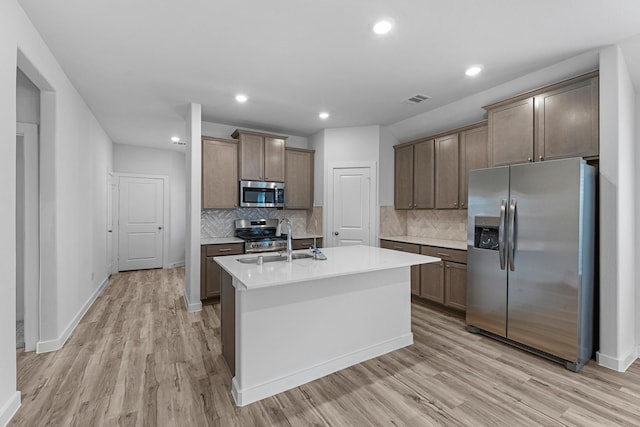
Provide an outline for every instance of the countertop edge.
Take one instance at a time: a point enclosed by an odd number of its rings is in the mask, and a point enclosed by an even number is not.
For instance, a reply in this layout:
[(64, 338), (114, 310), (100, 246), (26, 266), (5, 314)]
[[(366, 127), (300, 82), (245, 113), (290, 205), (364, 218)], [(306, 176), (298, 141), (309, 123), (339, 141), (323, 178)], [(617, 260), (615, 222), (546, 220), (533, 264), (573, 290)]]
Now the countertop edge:
[(424, 246), (432, 246), (446, 248), (446, 249), (467, 250), (467, 242), (465, 241), (442, 239), (414, 236), (383, 236), (378, 238), (381, 240), (392, 241), (403, 243), (416, 244)]

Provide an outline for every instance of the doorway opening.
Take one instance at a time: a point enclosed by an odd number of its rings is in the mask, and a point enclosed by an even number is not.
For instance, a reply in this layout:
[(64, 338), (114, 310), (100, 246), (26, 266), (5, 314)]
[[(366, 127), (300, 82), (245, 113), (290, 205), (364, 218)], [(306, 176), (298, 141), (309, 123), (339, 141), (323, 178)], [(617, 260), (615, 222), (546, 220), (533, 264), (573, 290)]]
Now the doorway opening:
[(35, 351), (39, 336), (40, 300), (39, 296), (40, 284), (40, 198), (39, 181), (40, 177), (39, 150), (40, 91), (36, 85), (18, 68), (16, 82), (16, 104), (17, 108), (16, 139), (16, 203), (15, 207), (16, 219), (15, 235), (16, 247), (16, 347), (29, 351)]

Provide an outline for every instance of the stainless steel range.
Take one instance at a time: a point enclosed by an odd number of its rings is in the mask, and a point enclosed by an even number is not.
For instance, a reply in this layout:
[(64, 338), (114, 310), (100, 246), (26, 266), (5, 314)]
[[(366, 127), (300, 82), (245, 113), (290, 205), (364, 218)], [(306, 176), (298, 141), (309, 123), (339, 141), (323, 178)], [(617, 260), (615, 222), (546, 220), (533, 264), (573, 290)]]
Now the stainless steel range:
[(278, 219), (269, 219), (247, 220), (240, 219), (235, 221), (235, 236), (245, 241), (245, 253), (250, 253), (276, 251), (286, 250), (287, 242), (287, 238), (286, 233), (276, 237), (276, 231), (279, 221)]

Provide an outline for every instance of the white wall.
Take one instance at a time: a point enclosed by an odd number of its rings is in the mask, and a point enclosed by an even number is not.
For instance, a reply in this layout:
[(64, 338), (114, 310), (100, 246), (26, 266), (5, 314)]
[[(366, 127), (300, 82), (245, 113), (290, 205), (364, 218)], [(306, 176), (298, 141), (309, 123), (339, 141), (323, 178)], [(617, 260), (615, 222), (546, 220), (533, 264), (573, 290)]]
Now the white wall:
[(394, 206), (394, 173), (395, 167), (393, 146), (399, 143), (398, 139), (393, 135), (388, 127), (381, 127), (380, 136), (379, 169), (379, 206)]
[(115, 143), (113, 147), (113, 170), (117, 173), (129, 173), (153, 175), (165, 175), (169, 177), (170, 187), (170, 217), (169, 260), (170, 265), (184, 265), (185, 243), (185, 220), (186, 186), (185, 153), (181, 151), (156, 149)]
[(0, 156), (0, 180), (3, 184), (0, 188), (0, 196), (3, 201), (0, 205), (0, 274), (2, 278), (2, 290), (3, 296), (0, 300), (0, 425), (4, 425), (16, 408), (20, 398), (16, 388), (15, 314), (15, 282), (16, 278), (15, 235), (16, 145), (16, 50), (18, 38), (17, 30), (19, 10), (15, 1), (2, 1), (0, 5), (0, 94), (0, 139), (2, 146), (2, 156)]
[(599, 363), (610, 368), (623, 371), (636, 359), (635, 306), (635, 234), (635, 175), (634, 170), (635, 148), (635, 95), (628, 70), (622, 52), (618, 46), (611, 46), (602, 50), (600, 57), (600, 331), (600, 348), (597, 355)]
[(39, 124), (40, 122), (40, 91), (35, 85), (22, 71), (18, 69), (17, 74), (16, 102), (17, 106), (16, 117), (16, 122)]
[[(636, 214), (635, 233), (635, 253), (636, 259), (635, 264), (636, 268), (635, 273), (635, 331), (636, 357), (640, 357), (640, 215)], [(636, 149), (635, 154), (635, 164), (640, 166), (640, 87), (635, 87), (636, 91), (635, 98), (635, 111), (636, 115), (635, 122), (636, 123), (635, 130), (635, 145)], [(636, 171), (635, 180), (636, 186), (634, 190), (635, 198), (635, 205), (636, 213), (640, 213), (640, 167), (636, 167)], [(640, 70), (635, 70), (639, 72)]]
[[(15, 317), (15, 210), (16, 160), (15, 139), (17, 114), (16, 101), (16, 69), (18, 65), (40, 89), (45, 89), (41, 111), (41, 216), (42, 246), (47, 256), (43, 258), (42, 267), (43, 281), (41, 293), (41, 336), (38, 344), (51, 347), (62, 343), (91, 300), (106, 276), (106, 206), (107, 173), (111, 168), (111, 141), (70, 82), (38, 33), (15, 0), (5, 0), (0, 3), (0, 126), (0, 138), (3, 154), (0, 158), (0, 179), (3, 184), (0, 190), (0, 236), (0, 275), (3, 279), (3, 297), (0, 301), (0, 426), (6, 422), (19, 403), (19, 394), (16, 390)], [(52, 106), (55, 114), (47, 109)]]
[(237, 129), (251, 130), (253, 131), (287, 136), (285, 145), (288, 147), (301, 148), (308, 149), (308, 142), (306, 137), (291, 135), (285, 133), (269, 132), (257, 129), (245, 128), (239, 128), (235, 126), (203, 121), (201, 124), (202, 130), (202, 135), (214, 137), (231, 138), (231, 134)]
[(200, 297), (200, 285), (201, 247), (200, 243), (201, 223), (201, 178), (202, 170), (201, 166), (202, 158), (201, 141), (202, 135), (201, 108), (200, 104), (191, 103), (188, 107), (188, 111), (185, 119), (187, 136), (186, 157), (186, 201), (185, 205), (186, 217), (185, 252), (185, 279), (184, 300), (188, 311), (198, 311), (202, 309)]
[(324, 200), (324, 180), (325, 172), (324, 168), (325, 162), (325, 152), (324, 145), (325, 131), (322, 130), (308, 138), (309, 148), (315, 150), (314, 161), (314, 206), (323, 206)]

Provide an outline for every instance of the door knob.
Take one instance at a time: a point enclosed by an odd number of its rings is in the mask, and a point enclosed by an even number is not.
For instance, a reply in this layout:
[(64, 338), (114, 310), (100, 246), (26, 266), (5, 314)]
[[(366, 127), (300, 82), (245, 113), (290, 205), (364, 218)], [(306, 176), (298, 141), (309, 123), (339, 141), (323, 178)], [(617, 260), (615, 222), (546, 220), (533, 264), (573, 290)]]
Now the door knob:
[(335, 230), (334, 235), (338, 236), (340, 234), (338, 233), (340, 232), (336, 231)]

